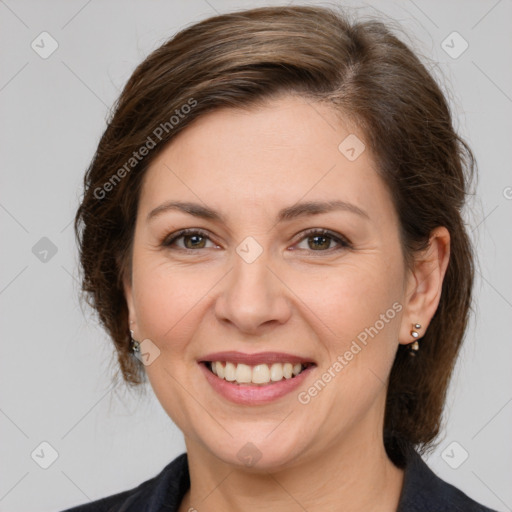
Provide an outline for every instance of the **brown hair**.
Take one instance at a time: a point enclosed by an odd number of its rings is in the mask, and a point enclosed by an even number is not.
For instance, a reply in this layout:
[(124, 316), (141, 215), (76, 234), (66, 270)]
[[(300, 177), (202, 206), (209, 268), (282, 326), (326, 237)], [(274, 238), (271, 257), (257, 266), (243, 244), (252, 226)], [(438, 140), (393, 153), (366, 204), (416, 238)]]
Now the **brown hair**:
[(403, 252), (409, 266), (416, 251), (426, 248), (432, 229), (444, 225), (451, 235), (451, 256), (443, 284), (439, 306), (424, 337), (418, 355), (412, 359), (400, 345), (390, 374), (383, 438), (389, 455), (398, 464), (404, 449), (414, 444), (422, 451), (430, 447), (439, 430), (448, 383), (467, 324), (473, 281), (473, 254), (460, 212), (476, 165), (471, 150), (454, 131), (449, 106), (439, 86), (414, 53), (379, 20), (353, 22), (335, 8), (296, 6), (260, 8), (213, 17), (184, 29), (150, 55), (136, 68), (119, 98), (84, 179), (84, 198), (76, 214), (75, 225), (83, 273), (82, 288), (89, 303), (95, 308), (115, 345), (124, 382), (134, 385), (144, 382), (144, 366), (130, 352), (127, 306), (122, 286), (123, 274), (131, 275), (131, 250), (141, 181), (148, 166), (170, 140), (197, 118), (219, 107), (249, 108), (281, 93), (297, 93), (310, 100), (327, 103), (344, 118), (356, 122), (365, 136), (365, 140), (392, 195), (400, 223)]

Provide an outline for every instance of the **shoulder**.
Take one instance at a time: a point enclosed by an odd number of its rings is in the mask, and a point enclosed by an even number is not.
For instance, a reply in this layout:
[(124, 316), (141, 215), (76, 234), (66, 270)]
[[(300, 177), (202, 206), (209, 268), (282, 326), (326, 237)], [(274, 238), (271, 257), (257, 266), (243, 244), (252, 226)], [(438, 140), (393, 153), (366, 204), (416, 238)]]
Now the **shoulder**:
[(184, 494), (190, 486), (187, 456), (184, 452), (170, 463), (157, 475), (132, 489), (128, 490), (62, 511), (63, 512), (148, 512), (159, 511), (164, 503), (168, 511), (177, 510)]
[(407, 456), (403, 488), (397, 512), (437, 512), (497, 512), (475, 501), (460, 490), (438, 477), (427, 465), (414, 449)]

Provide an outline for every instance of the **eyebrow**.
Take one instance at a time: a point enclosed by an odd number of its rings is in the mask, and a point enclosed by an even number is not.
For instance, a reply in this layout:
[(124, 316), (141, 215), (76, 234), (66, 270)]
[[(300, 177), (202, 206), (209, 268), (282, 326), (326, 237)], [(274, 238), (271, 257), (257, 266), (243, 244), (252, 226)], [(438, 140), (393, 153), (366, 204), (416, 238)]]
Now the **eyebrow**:
[[(298, 203), (289, 207), (284, 208), (278, 212), (277, 219), (278, 222), (289, 221), (298, 218), (307, 216), (316, 215), (338, 210), (350, 212), (370, 220), (369, 214), (354, 204), (341, 200), (325, 201), (313, 201)], [(149, 221), (165, 212), (176, 210), (201, 218), (217, 221), (225, 223), (225, 218), (221, 213), (198, 203), (177, 201), (168, 201), (152, 210), (148, 215), (146, 220)]]

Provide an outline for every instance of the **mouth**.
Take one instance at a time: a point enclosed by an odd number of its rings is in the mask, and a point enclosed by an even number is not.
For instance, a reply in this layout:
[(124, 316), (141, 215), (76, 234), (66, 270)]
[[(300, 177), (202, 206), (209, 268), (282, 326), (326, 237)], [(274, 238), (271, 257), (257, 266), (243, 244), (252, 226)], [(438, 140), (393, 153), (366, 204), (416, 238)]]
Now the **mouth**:
[(250, 405), (264, 404), (277, 399), (291, 392), (299, 386), (316, 366), (315, 362), (295, 355), (269, 352), (256, 354), (247, 354), (239, 352), (220, 352), (222, 353), (211, 354), (198, 361), (208, 382), (215, 391), (228, 400), (239, 404)]

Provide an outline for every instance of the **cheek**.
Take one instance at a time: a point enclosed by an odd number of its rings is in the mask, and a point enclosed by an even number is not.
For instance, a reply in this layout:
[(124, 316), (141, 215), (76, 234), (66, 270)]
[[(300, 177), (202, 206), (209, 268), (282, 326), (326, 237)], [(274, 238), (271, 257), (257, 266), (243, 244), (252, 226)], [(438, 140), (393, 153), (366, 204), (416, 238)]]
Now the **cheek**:
[[(172, 366), (173, 371), (184, 375), (194, 364), (197, 348), (193, 341), (201, 325), (205, 323), (205, 316), (212, 305), (212, 296), (226, 274), (226, 269), (202, 264), (181, 264), (172, 263), (161, 254), (143, 253), (134, 258), (133, 289), (139, 335), (143, 339), (148, 338), (157, 345), (167, 366)], [(152, 365), (146, 368), (149, 374), (155, 370)]]
[(343, 348), (344, 344), (349, 340), (355, 339), (359, 333), (378, 322), (378, 327), (382, 327), (379, 320), (383, 314), (386, 318), (385, 328), (381, 329), (384, 336), (389, 326), (397, 322), (396, 305), (393, 309), (393, 304), (401, 301), (401, 276), (397, 270), (377, 261), (371, 263), (367, 261), (365, 265), (349, 264), (332, 271), (321, 280), (317, 279), (302, 278), (302, 282), (297, 288), (297, 294), (323, 324), (327, 334), (336, 340), (337, 349)]
[[(316, 403), (318, 408), (325, 408), (325, 413), (330, 415), (338, 421), (346, 416), (346, 410), (352, 410), (354, 418), (370, 408), (376, 396), (380, 396), (389, 374), (396, 352), (402, 305), (400, 272), (397, 268), (391, 269), (387, 268), (388, 272), (383, 271), (386, 266), (382, 261), (373, 265), (346, 267), (326, 279), (322, 288), (305, 286), (298, 293), (313, 313), (314, 324), (318, 326), (317, 334), (327, 357), (323, 359), (321, 380), (334, 383), (327, 385), (328, 389)], [(353, 396), (358, 396), (358, 406), (354, 404)]]
[(133, 285), (137, 322), (141, 338), (153, 341), (160, 351), (159, 356), (145, 370), (156, 397), (172, 419), (185, 434), (191, 437), (196, 437), (190, 426), (194, 424), (196, 416), (201, 416), (201, 411), (195, 409), (193, 400), (191, 405), (190, 396), (183, 389), (192, 389), (195, 373), (191, 371), (196, 364), (190, 352), (191, 348), (190, 343), (199, 322), (202, 308), (202, 300), (212, 286), (209, 279), (203, 274), (170, 266), (168, 262), (153, 255), (145, 255), (134, 261)]
[[(134, 264), (133, 285), (135, 306), (137, 314), (137, 321), (141, 335), (152, 340), (166, 350), (178, 348), (184, 339), (184, 329), (194, 315), (194, 308), (200, 308), (200, 300), (205, 297), (211, 287), (209, 280), (195, 272), (170, 266), (162, 257), (140, 257)], [(172, 340), (173, 344), (163, 343), (168, 340)]]

